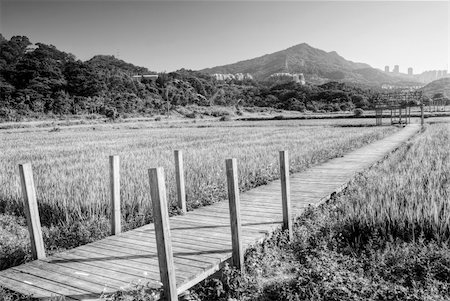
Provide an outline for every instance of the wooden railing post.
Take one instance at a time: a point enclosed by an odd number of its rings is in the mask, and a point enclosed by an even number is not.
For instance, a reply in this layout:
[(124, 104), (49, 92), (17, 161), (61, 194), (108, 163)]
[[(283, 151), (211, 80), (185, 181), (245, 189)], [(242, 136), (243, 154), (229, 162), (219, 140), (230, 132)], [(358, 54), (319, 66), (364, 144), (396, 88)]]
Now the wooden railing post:
[(110, 182), (111, 204), (111, 234), (114, 235), (121, 233), (121, 210), (120, 187), (120, 161), (119, 156), (109, 156), (110, 170)]
[(178, 200), (177, 204), (180, 209), (181, 209), (183, 215), (187, 212), (186, 203), (185, 182), (184, 177), (183, 156), (182, 151), (178, 150), (174, 150), (175, 160), (176, 181), (177, 191), (177, 200)]
[(164, 300), (173, 301), (178, 300), (177, 293), (176, 280), (171, 241), (168, 210), (166, 198), (166, 191), (163, 168), (162, 167), (149, 169), (149, 175), (151, 199), (153, 208), (153, 214), (158, 256), (160, 276), (164, 291)]
[(21, 181), (22, 190), (24, 201), (24, 209), (27, 221), (28, 228), (31, 242), (31, 247), (32, 255), (33, 259), (43, 259), (46, 257), (42, 234), (41, 226), (38, 209), (35, 189), (31, 163), (19, 164), (19, 170)]
[(282, 229), (288, 231), (288, 236), (289, 240), (292, 240), (292, 228), (291, 207), (290, 188), (289, 165), (289, 160), (288, 151), (279, 151), (280, 167), (281, 190), (282, 198), (282, 202), (283, 222)]
[(423, 127), (424, 123), (424, 106), (422, 102), (421, 107), (421, 124)]
[(242, 231), (241, 227), (240, 206), (239, 188), (238, 184), (237, 161), (234, 157), (233, 159), (226, 159), (226, 170), (227, 178), (228, 194), (229, 204), (230, 218), (232, 241), (232, 265), (238, 269), (244, 272), (244, 257), (242, 243)]

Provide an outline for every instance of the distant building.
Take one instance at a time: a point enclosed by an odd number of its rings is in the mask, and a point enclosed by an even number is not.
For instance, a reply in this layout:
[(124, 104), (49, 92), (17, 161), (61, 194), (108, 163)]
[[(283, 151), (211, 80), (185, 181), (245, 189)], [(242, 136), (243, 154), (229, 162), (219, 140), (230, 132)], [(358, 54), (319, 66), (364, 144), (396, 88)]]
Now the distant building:
[(408, 75), (413, 75), (413, 69), (414, 68), (410, 67), (408, 69)]
[(448, 71), (447, 70), (443, 70), (443, 77), (447, 77), (448, 73)]
[(398, 74), (399, 72), (399, 65), (395, 65), (393, 71), (393, 73)]
[(385, 72), (388, 73), (390, 72), (390, 67), (386, 65), (385, 68)]
[(244, 73), (238, 73), (236, 74), (212, 74), (212, 75), (216, 80), (220, 81), (231, 80), (231, 79), (240, 80), (249, 79), (253, 79), (253, 77), (251, 74), (247, 73), (243, 74)]

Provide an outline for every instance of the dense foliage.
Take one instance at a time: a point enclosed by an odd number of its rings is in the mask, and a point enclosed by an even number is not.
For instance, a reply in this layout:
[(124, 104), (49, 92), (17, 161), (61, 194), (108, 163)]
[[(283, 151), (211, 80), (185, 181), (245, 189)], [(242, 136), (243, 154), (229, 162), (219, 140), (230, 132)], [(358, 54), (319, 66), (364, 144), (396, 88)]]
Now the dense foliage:
[(160, 74), (157, 80), (143, 79), (134, 79), (133, 75), (152, 74), (148, 69), (127, 63), (112, 56), (98, 55), (85, 62), (76, 59), (74, 55), (58, 50), (55, 46), (38, 43), (33, 45), (26, 36), (15, 36), (8, 40), (0, 36), (0, 120), (19, 120), (24, 117), (42, 117), (56, 115), (98, 114), (113, 118), (126, 114), (142, 115), (168, 111), (177, 106), (192, 104), (203, 106), (217, 105), (236, 106), (266, 106), (280, 109), (304, 111), (331, 111), (352, 110), (356, 107), (368, 108), (377, 92), (367, 87), (360, 87), (348, 84), (330, 83), (321, 86), (303, 85), (284, 81), (273, 81), (257, 82), (252, 80), (236, 81), (238, 80), (217, 81), (209, 75), (199, 72), (183, 69), (166, 74)]

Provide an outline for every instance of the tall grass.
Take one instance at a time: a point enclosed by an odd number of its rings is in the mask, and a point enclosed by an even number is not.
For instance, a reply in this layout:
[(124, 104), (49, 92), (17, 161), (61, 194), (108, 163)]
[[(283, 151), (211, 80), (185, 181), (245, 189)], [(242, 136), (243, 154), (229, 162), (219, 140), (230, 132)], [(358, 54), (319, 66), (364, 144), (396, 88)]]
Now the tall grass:
[(355, 180), (354, 184), (350, 186), (350, 190), (343, 199), (343, 207), (339, 218), (342, 222), (349, 239), (362, 243), (366, 242), (373, 235), (395, 239), (400, 238), (407, 241), (420, 238), (448, 243), (450, 239), (450, 124), (432, 125), (420, 136), (406, 145), (404, 151), (395, 153), (391, 158)]
[(297, 122), (279, 123), (259, 123), (259, 127), (227, 127), (185, 128), (93, 130), (88, 128), (55, 132), (16, 132), (12, 134), (0, 133), (0, 137), (3, 142), (0, 157), (0, 211), (22, 215), (22, 202), (16, 166), (22, 162), (31, 161), (33, 167), (41, 218), (44, 225), (68, 223), (85, 218), (96, 218), (109, 215), (108, 156), (115, 153), (121, 157), (121, 192), (125, 222), (147, 223), (151, 217), (150, 197), (146, 170), (154, 165), (165, 167), (168, 189), (168, 197), (171, 204), (175, 204), (175, 194), (173, 149), (183, 150), (185, 154), (186, 187), (189, 207), (196, 207), (225, 198), (224, 159), (231, 157), (238, 158), (240, 187), (244, 190), (264, 183), (278, 177), (277, 151), (283, 149), (291, 151), (291, 170), (297, 171), (319, 162), (338, 156), (393, 132), (393, 128), (361, 128), (299, 127)]

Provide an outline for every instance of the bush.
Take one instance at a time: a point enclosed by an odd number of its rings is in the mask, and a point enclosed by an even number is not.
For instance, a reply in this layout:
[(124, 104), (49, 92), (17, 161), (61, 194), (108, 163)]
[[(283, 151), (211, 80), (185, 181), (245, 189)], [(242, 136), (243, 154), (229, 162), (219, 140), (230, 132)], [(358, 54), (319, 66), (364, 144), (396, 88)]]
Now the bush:
[(354, 110), (354, 116), (360, 117), (358, 116), (363, 116), (364, 112), (363, 109), (359, 108), (358, 108)]
[(185, 114), (185, 117), (188, 118), (194, 118), (194, 120), (197, 116), (195, 112), (193, 112)]
[(232, 114), (228, 111), (224, 110), (215, 110), (211, 112), (211, 115), (215, 117), (229, 116)]
[(218, 120), (221, 121), (231, 121), (231, 118), (228, 116), (223, 116)]
[(274, 116), (273, 119), (276, 120), (283, 120), (284, 118), (284, 116), (282, 115), (276, 115), (278, 116)]

